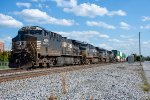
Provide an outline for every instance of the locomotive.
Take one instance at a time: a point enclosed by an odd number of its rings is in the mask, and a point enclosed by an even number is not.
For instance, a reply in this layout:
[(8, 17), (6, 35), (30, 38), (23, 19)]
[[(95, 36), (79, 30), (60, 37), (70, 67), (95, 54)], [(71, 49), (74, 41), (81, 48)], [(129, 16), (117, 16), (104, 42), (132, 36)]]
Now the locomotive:
[(17, 36), (12, 39), (12, 48), (11, 55), (9, 61), (9, 67), (12, 68), (21, 68), (38, 67), (42, 67), (59, 66), (68, 65), (87, 64), (96, 63), (107, 62), (111, 62), (115, 61), (116, 57), (113, 52), (114, 51), (110, 51), (97, 47), (96, 47), (91, 44), (83, 42), (76, 40), (71, 39), (67, 39), (67, 37), (64, 37), (61, 35), (51, 31), (49, 31), (41, 27), (37, 26), (25, 26), (27, 27), (22, 27), (18, 32)]

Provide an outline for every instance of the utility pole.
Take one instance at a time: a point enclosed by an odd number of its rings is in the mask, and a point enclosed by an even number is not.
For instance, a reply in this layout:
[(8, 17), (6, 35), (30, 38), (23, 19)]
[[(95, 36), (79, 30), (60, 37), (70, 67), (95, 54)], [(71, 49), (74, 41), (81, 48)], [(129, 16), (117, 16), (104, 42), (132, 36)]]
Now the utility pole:
[(140, 66), (142, 66), (141, 61), (141, 40), (140, 31), (139, 33), (139, 52), (140, 62)]

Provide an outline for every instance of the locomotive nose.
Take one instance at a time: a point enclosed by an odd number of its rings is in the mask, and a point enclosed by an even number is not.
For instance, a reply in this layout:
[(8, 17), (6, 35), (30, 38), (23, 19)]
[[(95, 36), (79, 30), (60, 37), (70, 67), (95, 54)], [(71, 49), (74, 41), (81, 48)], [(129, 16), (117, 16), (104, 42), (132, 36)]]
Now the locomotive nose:
[(26, 41), (18, 41), (14, 44), (16, 45), (16, 49), (25, 49), (26, 45)]
[(22, 68), (28, 66), (26, 67), (30, 67), (31, 66), (32, 58), (30, 54), (24, 51), (21, 52), (17, 54), (14, 54), (13, 57), (15, 59), (11, 59), (9, 65), (9, 67), (14, 68)]

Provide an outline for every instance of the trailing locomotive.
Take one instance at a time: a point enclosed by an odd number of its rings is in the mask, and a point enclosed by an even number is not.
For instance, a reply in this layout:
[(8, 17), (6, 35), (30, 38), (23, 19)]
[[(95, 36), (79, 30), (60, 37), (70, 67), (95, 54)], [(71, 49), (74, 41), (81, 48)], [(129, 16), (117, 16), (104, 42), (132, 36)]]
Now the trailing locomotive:
[(41, 67), (60, 66), (66, 65), (85, 64), (95, 63), (106, 62), (111, 62), (115, 61), (116, 57), (114, 54), (116, 54), (112, 51), (110, 51), (97, 47), (96, 47), (88, 43), (82, 42), (75, 40), (67, 39), (66, 37), (62, 37), (61, 35), (54, 32), (49, 31), (41, 27), (37, 26), (30, 26), (25, 27), (22, 27), (18, 32), (17, 36), (12, 39), (12, 49), (11, 56), (9, 60), (9, 66), (15, 68), (25, 68), (41, 66)]

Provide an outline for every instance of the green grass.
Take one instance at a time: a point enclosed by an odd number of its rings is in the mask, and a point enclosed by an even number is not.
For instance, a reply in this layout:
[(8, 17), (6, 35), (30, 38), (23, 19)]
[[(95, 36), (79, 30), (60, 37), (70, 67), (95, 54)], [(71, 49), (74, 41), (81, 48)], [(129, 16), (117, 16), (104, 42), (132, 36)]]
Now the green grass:
[(150, 88), (149, 84), (145, 83), (141, 86), (143, 90), (143, 91), (148, 92), (149, 92)]
[(140, 72), (142, 77), (143, 83), (141, 86), (141, 88), (142, 88), (144, 92), (149, 92), (150, 90), (150, 84), (149, 84), (147, 79), (145, 75), (143, 67), (141, 67), (141, 72)]

